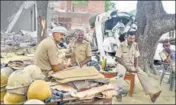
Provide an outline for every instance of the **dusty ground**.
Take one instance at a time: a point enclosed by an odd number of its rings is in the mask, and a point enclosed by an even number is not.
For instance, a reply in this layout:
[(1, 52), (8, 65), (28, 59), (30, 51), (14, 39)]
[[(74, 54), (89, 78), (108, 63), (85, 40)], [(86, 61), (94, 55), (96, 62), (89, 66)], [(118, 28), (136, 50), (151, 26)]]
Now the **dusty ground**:
[[(113, 98), (113, 102), (111, 103), (116, 104), (153, 104), (151, 101), (149, 96), (145, 95), (145, 94), (140, 84), (138, 79), (137, 78), (136, 76), (134, 95), (133, 93), (133, 97), (128, 97), (130, 96), (123, 97), (122, 102), (118, 102), (116, 98)], [(171, 104), (175, 104), (175, 91), (170, 91), (169, 89), (169, 85), (165, 82), (167, 82), (168, 78), (165, 78), (161, 86), (162, 92), (160, 96), (156, 101), (154, 104)], [(1, 53), (2, 56), (6, 58), (1, 58), (1, 62), (6, 62), (6, 63), (10, 60), (17, 59), (21, 59), (25, 58), (23, 56), (15, 57), (17, 56), (13, 53), (9, 53), (7, 54)], [(159, 78), (158, 76), (150, 75), (150, 78), (154, 78), (159, 85)], [(114, 78), (112, 80), (111, 78), (111, 82), (114, 86), (116, 82)], [(28, 57), (31, 58), (33, 57)]]
[[(169, 89), (169, 85), (167, 83), (168, 78), (165, 78), (161, 86), (162, 92), (160, 95), (160, 96), (156, 101), (155, 103), (152, 103), (149, 96), (145, 95), (145, 92), (143, 90), (141, 85), (140, 84), (138, 79), (137, 78), (136, 76), (135, 87), (133, 97), (131, 97), (127, 96), (122, 98), (122, 102), (118, 102), (116, 98), (113, 98), (113, 104), (175, 104), (175, 91), (170, 91)], [(157, 84), (158, 83), (159, 85), (159, 78), (157, 77), (151, 76), (151, 78), (155, 78)], [(112, 84), (115, 84), (115, 79), (111, 79)]]

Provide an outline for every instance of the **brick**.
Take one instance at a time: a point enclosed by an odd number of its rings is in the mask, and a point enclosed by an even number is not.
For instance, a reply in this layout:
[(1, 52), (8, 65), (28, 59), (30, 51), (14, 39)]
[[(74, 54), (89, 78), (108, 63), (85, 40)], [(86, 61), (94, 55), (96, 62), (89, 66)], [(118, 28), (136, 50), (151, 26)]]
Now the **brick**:
[[(89, 16), (83, 16), (85, 15), (80, 16), (76, 16), (76, 15), (70, 17), (66, 17), (64, 18), (69, 18), (71, 19), (71, 23), (66, 23), (64, 24), (68, 24), (70, 28), (71, 25), (71, 28), (78, 27), (82, 28), (84, 29), (89, 28), (89, 18), (94, 15), (97, 14), (103, 13), (105, 9), (104, 10), (105, 1), (93, 1), (89, 0), (88, 3), (88, 5), (86, 6), (76, 6), (72, 7), (72, 1), (60, 1), (57, 7), (61, 9), (63, 9), (67, 11), (71, 11), (75, 13), (75, 12), (80, 13), (84, 12), (89, 14)], [(58, 20), (57, 18), (56, 20)], [(61, 22), (62, 24), (62, 21)]]

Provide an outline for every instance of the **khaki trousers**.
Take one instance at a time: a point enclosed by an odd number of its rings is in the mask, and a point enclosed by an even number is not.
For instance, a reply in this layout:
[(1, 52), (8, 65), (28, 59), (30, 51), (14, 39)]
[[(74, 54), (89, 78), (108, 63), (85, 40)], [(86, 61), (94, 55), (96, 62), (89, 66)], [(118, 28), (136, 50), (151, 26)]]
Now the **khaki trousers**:
[[(146, 95), (152, 95), (160, 91), (161, 90), (159, 84), (159, 82), (158, 82), (151, 77), (148, 76), (144, 71), (139, 68), (139, 72), (134, 74), (137, 75), (138, 78), (144, 91), (145, 91)], [(119, 78), (123, 78), (123, 81), (125, 76), (126, 70), (126, 69), (123, 65), (119, 64), (117, 64), (116, 71), (118, 72), (117, 76), (117, 80)], [(135, 71), (135, 67), (133, 66), (129, 66), (131, 69)]]

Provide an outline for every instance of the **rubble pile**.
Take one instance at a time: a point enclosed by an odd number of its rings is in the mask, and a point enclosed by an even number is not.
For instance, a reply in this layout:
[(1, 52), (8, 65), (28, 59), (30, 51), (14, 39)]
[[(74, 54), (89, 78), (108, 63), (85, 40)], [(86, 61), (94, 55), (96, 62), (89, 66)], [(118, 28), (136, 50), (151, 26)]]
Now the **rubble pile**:
[(32, 37), (31, 35), (26, 33), (27, 34), (23, 34), (19, 33), (21, 34), (13, 33), (8, 33), (6, 34), (1, 34), (1, 51), (4, 52), (8, 52), (15, 51), (17, 50), (30, 48), (36, 46), (37, 42), (37, 38)]

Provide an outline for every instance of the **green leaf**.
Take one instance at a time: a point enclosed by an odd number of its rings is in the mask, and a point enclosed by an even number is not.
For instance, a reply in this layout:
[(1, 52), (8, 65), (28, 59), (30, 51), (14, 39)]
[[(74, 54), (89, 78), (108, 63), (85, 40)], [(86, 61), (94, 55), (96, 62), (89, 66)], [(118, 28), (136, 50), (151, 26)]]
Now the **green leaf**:
[(88, 0), (84, 1), (86, 0), (76, 1), (78, 0), (73, 0), (72, 6), (73, 5), (74, 6), (78, 6), (76, 5), (81, 6), (79, 5), (87, 6), (88, 4)]
[(116, 4), (115, 3), (110, 1), (111, 0), (105, 0), (105, 12), (110, 11), (108, 10), (116, 9)]

